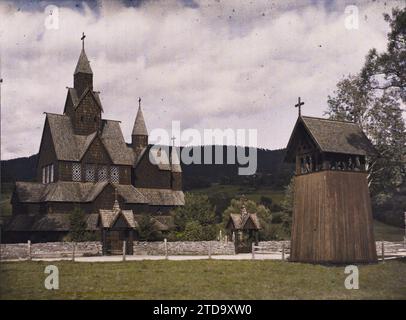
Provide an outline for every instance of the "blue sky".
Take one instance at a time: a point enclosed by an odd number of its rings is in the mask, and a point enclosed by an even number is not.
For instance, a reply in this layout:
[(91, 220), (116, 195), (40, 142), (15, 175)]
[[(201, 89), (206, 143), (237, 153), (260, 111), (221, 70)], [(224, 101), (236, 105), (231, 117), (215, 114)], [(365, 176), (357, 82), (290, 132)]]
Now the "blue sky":
[[(402, 1), (267, 1), (158, 0), (151, 1), (0, 1), (0, 48), (3, 83), (2, 88), (2, 159), (26, 156), (38, 152), (44, 120), (43, 111), (62, 113), (66, 96), (66, 86), (72, 86), (74, 69), (81, 49), (80, 35), (86, 33), (86, 49), (94, 74), (95, 89), (100, 91), (106, 119), (119, 119), (125, 136), (128, 142), (140, 95), (143, 100), (144, 114), (148, 129), (159, 128), (170, 129), (172, 120), (180, 120), (182, 128), (211, 129), (258, 129), (258, 146), (272, 149), (285, 147), (297, 116), (297, 111), (293, 106), (300, 95), (305, 102), (303, 114), (321, 117), (326, 109), (327, 96), (333, 92), (336, 83), (345, 75), (358, 72), (369, 49), (374, 47), (381, 51), (385, 49), (388, 27), (381, 16), (385, 12), (390, 12), (392, 7), (401, 5)], [(358, 9), (359, 27), (356, 31), (345, 28), (345, 6), (354, 3)], [(47, 29), (44, 22), (50, 14), (44, 9), (51, 4), (57, 4), (59, 21), (57, 29)]]

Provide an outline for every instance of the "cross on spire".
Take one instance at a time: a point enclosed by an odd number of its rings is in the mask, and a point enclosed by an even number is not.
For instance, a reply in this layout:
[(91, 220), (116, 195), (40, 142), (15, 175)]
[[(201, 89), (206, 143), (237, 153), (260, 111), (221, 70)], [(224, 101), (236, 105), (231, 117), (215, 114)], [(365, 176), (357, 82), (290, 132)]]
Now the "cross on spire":
[(86, 35), (85, 36), (84, 32), (82, 32), (82, 38), (81, 36), (82, 44), (82, 49), (84, 49), (84, 42)]
[(300, 97), (298, 97), (298, 102), (295, 106), (296, 108), (300, 108), (298, 110), (298, 115), (301, 116), (301, 106), (304, 105), (304, 102), (302, 102)]
[(141, 106), (141, 98), (140, 96), (138, 100), (139, 105), (139, 109)]

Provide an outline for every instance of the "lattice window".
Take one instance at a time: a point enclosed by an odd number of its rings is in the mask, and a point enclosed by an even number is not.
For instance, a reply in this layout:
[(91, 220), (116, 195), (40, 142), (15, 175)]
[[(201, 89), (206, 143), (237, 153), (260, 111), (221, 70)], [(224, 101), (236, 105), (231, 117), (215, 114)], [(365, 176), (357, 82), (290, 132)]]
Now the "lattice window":
[(113, 165), (110, 169), (110, 181), (113, 183), (119, 183), (119, 171), (118, 167), (114, 166)]
[(108, 174), (107, 167), (105, 166), (103, 166), (99, 168), (98, 173), (98, 181), (107, 181), (108, 179)]
[(86, 165), (86, 181), (93, 182), (95, 181), (95, 166), (93, 165)]
[(72, 181), (81, 181), (81, 164), (79, 163), (73, 163), (72, 168)]

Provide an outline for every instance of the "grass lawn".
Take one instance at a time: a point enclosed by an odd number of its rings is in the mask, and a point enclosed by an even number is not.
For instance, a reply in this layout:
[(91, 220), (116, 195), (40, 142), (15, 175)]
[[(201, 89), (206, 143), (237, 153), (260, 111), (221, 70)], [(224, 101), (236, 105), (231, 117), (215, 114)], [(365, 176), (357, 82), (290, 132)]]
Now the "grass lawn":
[[(406, 299), (406, 261), (388, 261), (383, 264), (365, 265), (359, 267), (359, 290), (347, 290), (344, 286), (344, 266), (324, 266), (272, 261), (226, 261), (205, 260), (201, 261), (150, 261), (103, 263), (58, 262), (18, 262), (0, 263), (0, 299), (7, 299)], [(59, 290), (49, 291), (44, 288), (44, 268), (50, 264), (54, 264), (59, 268), (60, 284)]]

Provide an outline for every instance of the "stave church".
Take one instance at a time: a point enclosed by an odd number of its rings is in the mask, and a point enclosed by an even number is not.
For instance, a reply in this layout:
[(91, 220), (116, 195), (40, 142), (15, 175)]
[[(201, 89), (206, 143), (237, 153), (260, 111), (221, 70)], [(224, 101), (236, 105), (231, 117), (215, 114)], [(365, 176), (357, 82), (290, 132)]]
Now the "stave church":
[[(78, 207), (84, 212), (88, 230), (99, 235), (103, 243), (104, 254), (121, 248), (122, 242), (137, 239), (139, 222), (143, 215), (148, 214), (156, 231), (164, 233), (171, 229), (172, 221), (169, 213), (171, 209), (184, 205), (184, 195), (182, 191), (182, 172), (179, 161), (171, 161), (172, 156), (162, 148), (168, 162), (150, 162), (149, 153), (153, 151), (148, 141), (148, 133), (141, 107), (141, 99), (138, 100), (138, 111), (136, 115), (130, 143), (125, 142), (119, 121), (103, 119), (103, 107), (99, 94), (93, 87), (93, 73), (85, 51), (83, 34), (82, 41), (82, 49), (73, 76), (73, 88), (67, 88), (67, 96), (62, 114), (45, 113), (45, 121), (39, 151), (37, 166), (37, 177), (35, 182), (16, 182), (12, 197), (12, 217), (6, 225), (4, 237), (7, 242), (18, 242), (30, 240), (34, 242), (55, 241), (61, 240), (70, 232), (70, 213)], [(160, 148), (158, 152), (162, 159)]]

